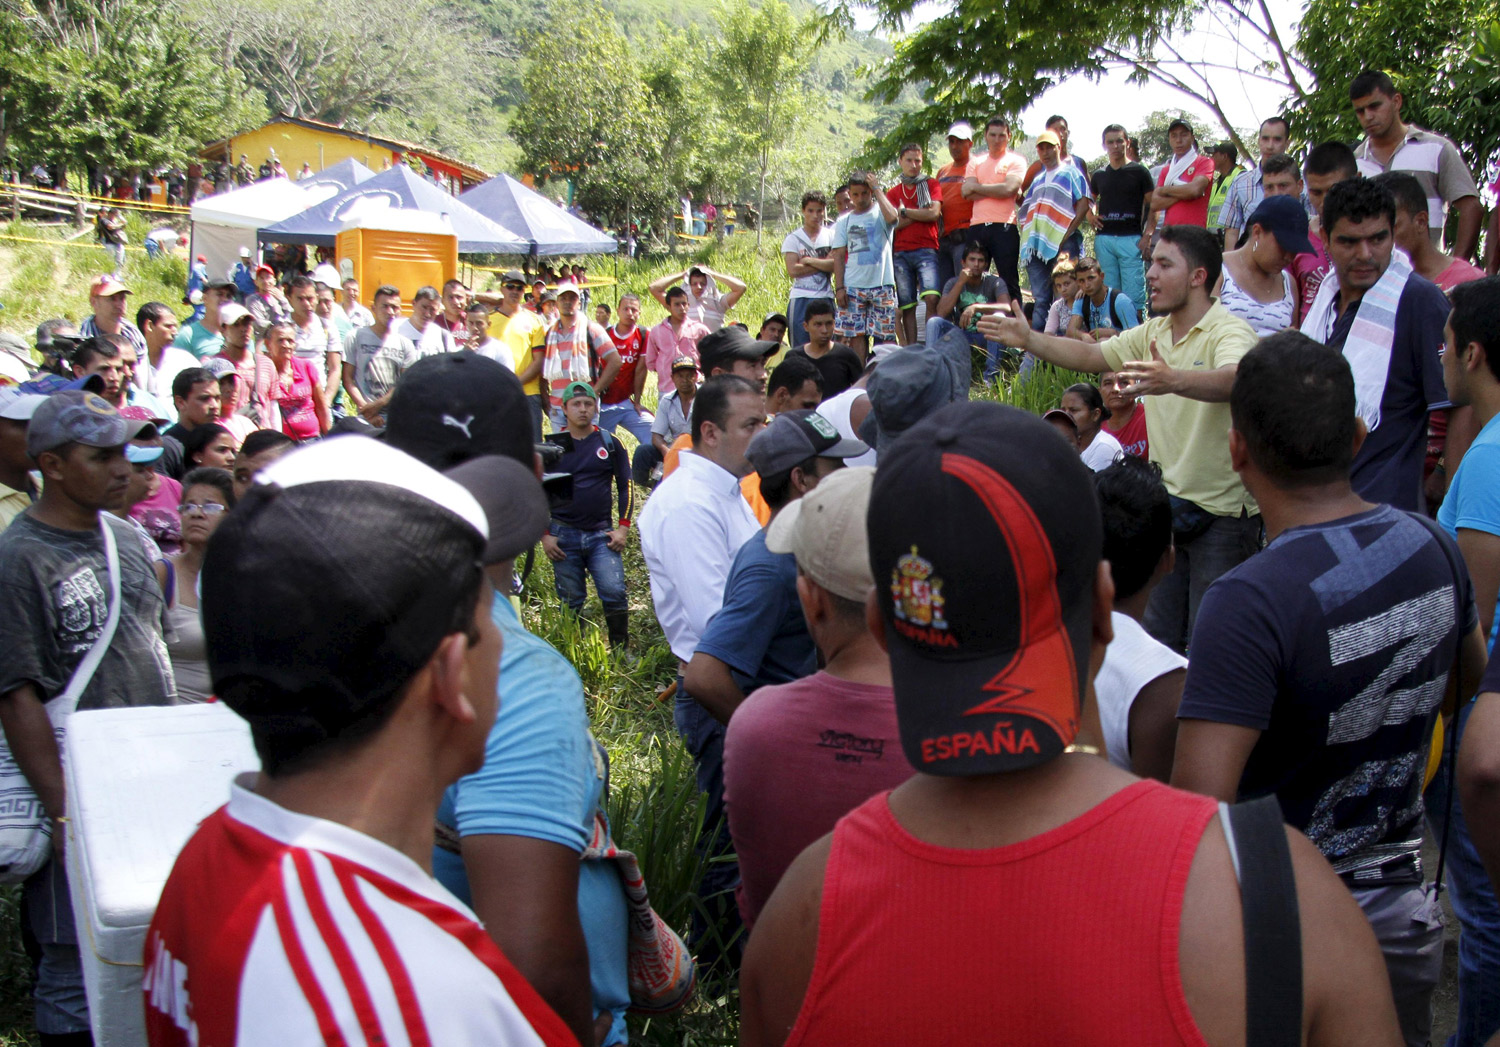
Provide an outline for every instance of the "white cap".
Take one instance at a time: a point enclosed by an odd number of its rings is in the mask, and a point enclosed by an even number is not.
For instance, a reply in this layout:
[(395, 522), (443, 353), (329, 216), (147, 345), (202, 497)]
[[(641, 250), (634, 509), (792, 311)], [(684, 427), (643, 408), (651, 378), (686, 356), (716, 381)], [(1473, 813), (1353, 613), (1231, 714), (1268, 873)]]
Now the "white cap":
[(972, 141), (974, 134), (972, 126), (966, 121), (961, 120), (952, 124), (948, 130), (947, 136), (958, 138), (963, 140)]
[(339, 270), (329, 263), (325, 262), (318, 265), (311, 274), (311, 278), (314, 282), (336, 290), (341, 286)]
[(794, 553), (799, 569), (820, 587), (846, 599), (863, 602), (874, 587), (869, 557), (866, 521), (875, 468), (866, 466), (840, 469), (821, 480), (812, 491), (784, 507), (766, 530), (766, 546), (772, 553)]
[(555, 290), (556, 295), (560, 298), (564, 293), (573, 293), (581, 298), (581, 290), (577, 283), (571, 280), (565, 280), (559, 282)]
[(48, 399), (45, 395), (23, 393), (12, 387), (0, 388), (0, 419), (16, 421), (29, 421), (38, 407)]
[(221, 326), (230, 326), (243, 319), (252, 315), (246, 308), (236, 303), (230, 302), (221, 306), (219, 312)]
[(251, 257), (251, 249), (247, 246), (241, 246), (239, 249), (239, 257), (243, 258), (247, 258)]

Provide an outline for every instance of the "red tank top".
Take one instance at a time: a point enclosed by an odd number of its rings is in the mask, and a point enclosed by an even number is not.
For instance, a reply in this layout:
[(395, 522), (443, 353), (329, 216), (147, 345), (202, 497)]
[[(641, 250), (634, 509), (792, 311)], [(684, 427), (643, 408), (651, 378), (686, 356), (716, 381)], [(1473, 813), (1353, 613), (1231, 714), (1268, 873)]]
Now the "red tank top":
[(1148, 781), (1130, 785), (1071, 822), (1018, 844), (981, 851), (937, 847), (912, 837), (889, 812), (888, 792), (875, 796), (838, 822), (827, 864), (814, 971), (787, 1047), (806, 1044), (934, 1044), (1096, 1045), (1100, 1043), (1207, 1046), (1187, 1006), (1179, 972), (1179, 921), (1189, 868), (1205, 826), (1216, 810), (1214, 801)]

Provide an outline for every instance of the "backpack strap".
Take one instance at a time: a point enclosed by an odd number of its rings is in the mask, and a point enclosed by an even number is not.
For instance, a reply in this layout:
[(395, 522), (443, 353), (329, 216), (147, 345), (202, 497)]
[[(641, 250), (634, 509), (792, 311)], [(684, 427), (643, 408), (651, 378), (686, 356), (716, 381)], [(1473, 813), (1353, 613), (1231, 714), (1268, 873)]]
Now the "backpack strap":
[(1109, 289), (1108, 294), (1107, 305), (1114, 329), (1119, 331), (1124, 329), (1120, 317), (1118, 313), (1116, 304), (1121, 292), (1115, 289)]
[(1300, 1047), (1302, 1040), (1303, 988), (1302, 951), (1296, 885), (1281, 810), (1274, 794), (1231, 806), (1220, 802), (1219, 813), (1241, 890), (1246, 976), (1246, 1047)]

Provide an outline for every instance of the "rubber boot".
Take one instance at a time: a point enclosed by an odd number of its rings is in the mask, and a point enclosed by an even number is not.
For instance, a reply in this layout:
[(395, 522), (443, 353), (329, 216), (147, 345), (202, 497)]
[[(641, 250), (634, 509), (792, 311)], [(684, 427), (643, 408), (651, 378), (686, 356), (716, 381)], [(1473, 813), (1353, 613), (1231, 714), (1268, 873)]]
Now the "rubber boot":
[(609, 643), (614, 648), (624, 648), (628, 641), (628, 611), (617, 611), (613, 612), (606, 612), (606, 619)]

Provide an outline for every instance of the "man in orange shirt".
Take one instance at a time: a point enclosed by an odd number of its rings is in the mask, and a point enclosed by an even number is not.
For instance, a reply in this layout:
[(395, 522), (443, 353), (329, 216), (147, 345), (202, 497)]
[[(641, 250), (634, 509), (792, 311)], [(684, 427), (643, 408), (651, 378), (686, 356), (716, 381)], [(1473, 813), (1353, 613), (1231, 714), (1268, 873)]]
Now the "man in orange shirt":
[(936, 176), (940, 187), (941, 207), (941, 231), (939, 253), (939, 287), (945, 286), (962, 267), (964, 246), (970, 237), (969, 233), (973, 204), (962, 192), (963, 182), (974, 166), (971, 157), (973, 131), (969, 122), (960, 120), (949, 128), (947, 136), (948, 150), (953, 161), (939, 169)]
[(987, 124), (985, 134), (988, 151), (985, 157), (972, 164), (961, 186), (962, 195), (973, 203), (970, 238), (981, 242), (988, 249), (998, 274), (1005, 282), (1011, 298), (1021, 298), (1018, 273), (1020, 245), (1017, 223), (1017, 196), (1027, 169), (1027, 160), (1020, 154), (1009, 150), (1010, 132), (1008, 120), (995, 116)]

